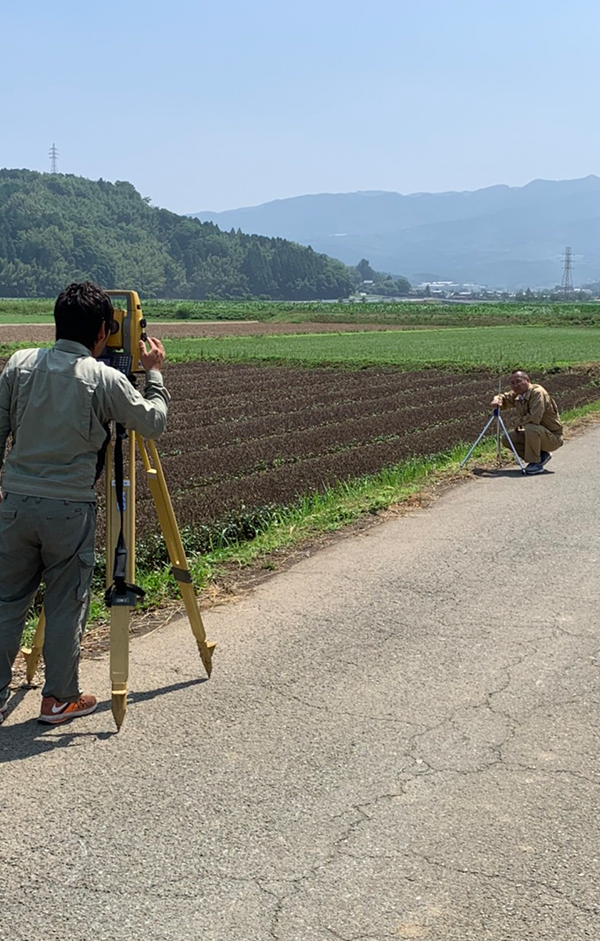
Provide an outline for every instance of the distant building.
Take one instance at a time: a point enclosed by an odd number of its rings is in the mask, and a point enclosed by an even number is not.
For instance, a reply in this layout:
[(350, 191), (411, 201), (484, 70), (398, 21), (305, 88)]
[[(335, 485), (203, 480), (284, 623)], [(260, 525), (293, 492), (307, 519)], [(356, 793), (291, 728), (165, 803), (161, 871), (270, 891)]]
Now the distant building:
[(447, 281), (426, 281), (417, 286), (419, 290), (426, 290), (428, 287), (431, 293), (447, 293), (455, 291), (461, 287), (458, 283)]

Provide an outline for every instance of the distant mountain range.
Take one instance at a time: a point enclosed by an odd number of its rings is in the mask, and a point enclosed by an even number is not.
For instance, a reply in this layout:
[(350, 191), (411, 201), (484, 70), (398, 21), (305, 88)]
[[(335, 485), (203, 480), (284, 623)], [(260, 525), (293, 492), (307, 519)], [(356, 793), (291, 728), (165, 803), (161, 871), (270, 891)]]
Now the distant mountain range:
[(600, 178), (592, 174), (582, 179), (559, 181), (536, 180), (522, 187), (494, 186), (470, 192), (419, 193), (408, 195), (390, 192), (368, 192), (310, 195), (273, 201), (259, 206), (221, 212), (201, 212), (190, 214), (204, 221), (214, 222), (221, 230), (240, 229), (245, 233), (284, 238), (301, 243), (353, 266), (366, 257), (375, 269), (408, 277), (413, 284), (426, 280), (470, 282), (506, 289), (549, 287), (561, 282), (564, 247), (573, 247), (573, 279), (576, 286), (600, 278)]

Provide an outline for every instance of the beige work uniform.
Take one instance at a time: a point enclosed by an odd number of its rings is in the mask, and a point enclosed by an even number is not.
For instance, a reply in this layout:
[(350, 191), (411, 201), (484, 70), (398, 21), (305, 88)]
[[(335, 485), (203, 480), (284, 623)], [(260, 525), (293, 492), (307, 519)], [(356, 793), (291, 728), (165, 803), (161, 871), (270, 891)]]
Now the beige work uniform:
[[(563, 443), (563, 428), (556, 403), (546, 390), (540, 384), (531, 384), (525, 395), (518, 395), (512, 391), (501, 395), (501, 409), (516, 409), (519, 430), (508, 432), (518, 456), (527, 463), (540, 463), (542, 451), (550, 452), (561, 447)], [(508, 440), (504, 438), (505, 446), (510, 447)]]

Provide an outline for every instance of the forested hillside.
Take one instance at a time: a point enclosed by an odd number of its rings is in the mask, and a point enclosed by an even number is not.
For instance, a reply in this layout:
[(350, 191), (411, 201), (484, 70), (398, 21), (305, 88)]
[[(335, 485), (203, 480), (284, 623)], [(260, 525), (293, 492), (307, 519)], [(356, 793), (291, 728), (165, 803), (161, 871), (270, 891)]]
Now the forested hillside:
[(288, 300), (346, 297), (353, 289), (352, 272), (341, 263), (285, 239), (246, 235), (238, 231), (222, 232), (212, 223), (205, 223), (150, 206), (129, 182), (90, 181), (76, 176), (0, 169), (0, 297), (53, 296), (72, 280), (92, 279), (105, 287), (134, 288), (146, 297), (189, 298), (261, 297)]

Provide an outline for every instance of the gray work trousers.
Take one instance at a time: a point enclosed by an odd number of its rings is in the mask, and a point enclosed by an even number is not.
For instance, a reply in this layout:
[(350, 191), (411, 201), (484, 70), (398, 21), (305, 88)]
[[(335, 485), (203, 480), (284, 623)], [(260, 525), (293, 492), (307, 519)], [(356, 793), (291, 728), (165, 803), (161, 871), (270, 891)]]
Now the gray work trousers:
[(81, 638), (89, 611), (90, 589), (94, 560), (95, 504), (43, 498), (10, 493), (5, 493), (0, 506), (0, 707), (8, 699), (13, 663), (18, 651), (27, 615), (41, 581), (45, 583), (44, 606), (46, 621), (45, 641), (43, 651), (45, 666), (45, 683), (42, 696), (55, 696), (60, 701), (76, 701), (79, 697), (78, 669)]

